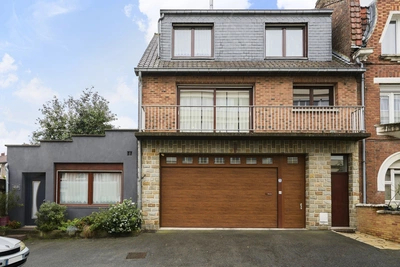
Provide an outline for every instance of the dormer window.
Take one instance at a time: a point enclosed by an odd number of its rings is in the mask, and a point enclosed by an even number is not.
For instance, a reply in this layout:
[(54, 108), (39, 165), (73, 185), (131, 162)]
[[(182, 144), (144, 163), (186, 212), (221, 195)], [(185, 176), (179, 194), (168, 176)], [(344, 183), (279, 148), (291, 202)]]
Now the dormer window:
[(173, 58), (209, 58), (213, 57), (213, 29), (212, 25), (208, 24), (188, 25), (180, 25), (174, 24), (173, 29), (173, 50), (172, 52)]
[(302, 58), (307, 57), (306, 46), (306, 25), (298, 25), (267, 25), (266, 28), (265, 38), (266, 40), (266, 49), (265, 54), (267, 58), (275, 57), (280, 58)]

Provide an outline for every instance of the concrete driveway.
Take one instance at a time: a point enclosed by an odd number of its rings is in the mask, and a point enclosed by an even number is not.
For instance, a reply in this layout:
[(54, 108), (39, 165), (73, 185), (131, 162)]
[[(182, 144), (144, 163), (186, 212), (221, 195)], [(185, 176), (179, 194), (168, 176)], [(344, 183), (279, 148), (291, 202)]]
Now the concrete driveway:
[(27, 240), (26, 244), (31, 250), (31, 254), (25, 266), (52, 266), (149, 266), (297, 266), (381, 266), (400, 266), (400, 250), (382, 250), (330, 231), (311, 231), (301, 230), (297, 231), (275, 230), (268, 231), (248, 230), (241, 231), (231, 230), (223, 231), (217, 230), (215, 231), (159, 231), (155, 233), (143, 233), (136, 237), (97, 239)]

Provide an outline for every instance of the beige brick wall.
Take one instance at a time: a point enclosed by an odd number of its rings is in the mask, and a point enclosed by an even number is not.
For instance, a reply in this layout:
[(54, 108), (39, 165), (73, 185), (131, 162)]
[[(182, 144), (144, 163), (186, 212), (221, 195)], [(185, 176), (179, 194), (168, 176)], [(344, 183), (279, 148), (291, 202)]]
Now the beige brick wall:
[(161, 153), (198, 153), (207, 154), (220, 153), (229, 154), (233, 153), (244, 154), (270, 154), (297, 153), (306, 155), (306, 228), (311, 229), (328, 229), (331, 225), (319, 225), (319, 213), (324, 212), (329, 213), (329, 222), (331, 222), (331, 190), (330, 167), (330, 158), (331, 154), (349, 154), (349, 184), (350, 226), (355, 227), (356, 223), (356, 218), (355, 205), (358, 204), (359, 189), (358, 156), (358, 142), (335, 141), (295, 140), (291, 141), (283, 140), (247, 140), (243, 141), (227, 140), (143, 140), (142, 143), (142, 206), (145, 229), (159, 229), (160, 201), (159, 195), (160, 191), (160, 166), (159, 159)]

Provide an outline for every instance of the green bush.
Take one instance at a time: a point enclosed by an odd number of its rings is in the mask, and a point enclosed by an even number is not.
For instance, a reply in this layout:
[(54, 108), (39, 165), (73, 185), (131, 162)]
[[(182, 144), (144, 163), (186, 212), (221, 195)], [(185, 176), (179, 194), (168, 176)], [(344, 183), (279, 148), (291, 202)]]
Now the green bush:
[(19, 221), (13, 220), (11, 221), (10, 221), (7, 223), (7, 227), (11, 229), (17, 229), (21, 227), (21, 223)]
[(139, 230), (141, 226), (141, 214), (135, 203), (130, 200), (125, 199), (122, 203), (118, 203), (110, 206), (107, 212), (104, 213), (105, 217), (103, 228), (109, 233), (113, 234), (128, 233)]
[(37, 228), (41, 231), (46, 232), (58, 229), (65, 221), (66, 215), (66, 207), (58, 204), (54, 202), (44, 202), (40, 207), (38, 212), (36, 213), (37, 217), (36, 222)]

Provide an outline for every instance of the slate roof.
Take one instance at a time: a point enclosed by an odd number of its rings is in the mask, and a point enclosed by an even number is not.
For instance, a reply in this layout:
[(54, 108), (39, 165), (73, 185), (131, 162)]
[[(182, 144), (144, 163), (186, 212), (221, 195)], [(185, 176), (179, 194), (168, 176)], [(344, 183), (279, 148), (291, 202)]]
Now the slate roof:
[(146, 72), (294, 72), (292, 71), (301, 72), (363, 72), (366, 70), (361, 68), (356, 64), (348, 63), (334, 56), (333, 55), (332, 61), (319, 61), (297, 60), (274, 60), (252, 61), (228, 61), (206, 60), (161, 60), (158, 56), (158, 41), (159, 35), (155, 34), (144, 53), (135, 70), (135, 71), (138, 76), (139, 71)]

